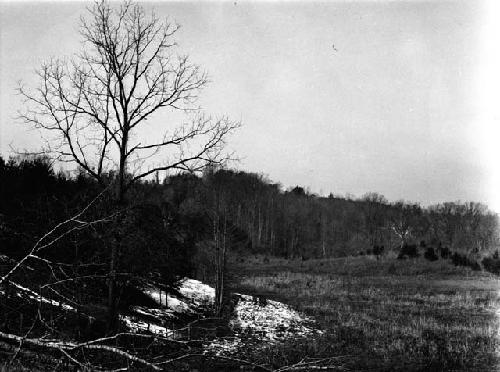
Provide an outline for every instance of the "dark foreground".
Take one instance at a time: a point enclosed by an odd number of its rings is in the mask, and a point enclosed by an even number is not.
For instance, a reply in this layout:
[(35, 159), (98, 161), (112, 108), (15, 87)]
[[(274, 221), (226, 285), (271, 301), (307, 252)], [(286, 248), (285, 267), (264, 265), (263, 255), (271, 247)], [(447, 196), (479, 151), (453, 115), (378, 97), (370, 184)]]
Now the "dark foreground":
[[(391, 258), (357, 257), (341, 259), (297, 261), (250, 256), (229, 264), (235, 277), (234, 291), (255, 295), (264, 304), (268, 298), (288, 304), (316, 320), (318, 328), (324, 331), (271, 344), (263, 343), (258, 334), (245, 334), (245, 341), (257, 348), (245, 347), (228, 359), (209, 357), (198, 340), (206, 339), (204, 332), (210, 332), (211, 337), (232, 338), (227, 326), (201, 321), (199, 331), (193, 326), (183, 339), (163, 341), (159, 338), (147, 338), (143, 343), (134, 338), (132, 346), (125, 338), (110, 344), (119, 348), (131, 347), (135, 354), (151, 360), (166, 359), (161, 369), (175, 371), (299, 371), (320, 370), (343, 371), (497, 371), (498, 367), (500, 301), (499, 290), (500, 280), (495, 275), (454, 266), (448, 261), (429, 262), (423, 259), (398, 260)], [(0, 371), (52, 371), (83, 370), (62, 355), (31, 348), (19, 349), (19, 345), (2, 343), (0, 347)], [(78, 357), (91, 365), (117, 367), (117, 363), (101, 353), (82, 352)], [(149, 370), (146, 366), (130, 362), (128, 370)], [(316, 369), (307, 367), (312, 360)], [(222, 334), (216, 330), (226, 328), (226, 333)]]

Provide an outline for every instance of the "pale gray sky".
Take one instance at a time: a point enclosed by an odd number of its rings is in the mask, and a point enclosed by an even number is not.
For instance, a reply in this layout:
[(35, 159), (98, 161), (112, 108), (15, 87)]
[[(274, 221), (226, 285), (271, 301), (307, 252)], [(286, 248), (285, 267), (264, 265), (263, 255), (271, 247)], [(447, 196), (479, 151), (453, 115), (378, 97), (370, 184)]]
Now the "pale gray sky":
[[(226, 115), (243, 122), (243, 128), (233, 136), (229, 146), (243, 159), (238, 168), (263, 173), (285, 186), (302, 185), (314, 192), (361, 195), (370, 191), (382, 193), (390, 200), (405, 199), (427, 204), (441, 201), (470, 200), (485, 202), (500, 211), (500, 201), (496, 196), (500, 184), (493, 158), (500, 159), (496, 144), (498, 138), (499, 116), (493, 98), (498, 99), (498, 40), (493, 18), (495, 3), (478, 1), (334, 2), (278, 2), (197, 2), (153, 3), (158, 15), (171, 17), (183, 26), (177, 35), (181, 50), (210, 74), (212, 82), (204, 92), (201, 104), (209, 112)], [(74, 2), (1, 2), (0, 38), (0, 150), (5, 157), (9, 152), (9, 143), (18, 148), (35, 148), (40, 136), (14, 119), (21, 100), (14, 93), (17, 80), (34, 85), (33, 69), (50, 56), (70, 55), (79, 49), (78, 20), (86, 4)]]

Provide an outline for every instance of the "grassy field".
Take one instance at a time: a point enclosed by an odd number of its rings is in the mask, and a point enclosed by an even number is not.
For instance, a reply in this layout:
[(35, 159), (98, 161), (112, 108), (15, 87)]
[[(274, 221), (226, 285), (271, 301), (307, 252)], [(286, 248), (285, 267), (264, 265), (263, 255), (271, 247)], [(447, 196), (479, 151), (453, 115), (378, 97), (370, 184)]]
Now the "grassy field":
[(343, 366), (350, 370), (369, 371), (381, 370), (430, 371), (496, 371), (498, 366), (500, 301), (499, 292), (500, 280), (495, 276), (461, 267), (455, 267), (445, 261), (429, 262), (422, 259), (408, 260), (382, 259), (378, 261), (372, 257), (362, 257), (326, 260), (292, 261), (259, 257), (240, 259), (235, 265), (235, 270), (238, 274), (236, 289), (249, 293), (279, 300), (291, 305), (316, 319), (325, 333), (315, 339), (286, 346), (280, 352), (273, 350), (271, 355), (262, 356), (268, 364), (283, 364), (292, 363), (305, 357), (345, 356)]

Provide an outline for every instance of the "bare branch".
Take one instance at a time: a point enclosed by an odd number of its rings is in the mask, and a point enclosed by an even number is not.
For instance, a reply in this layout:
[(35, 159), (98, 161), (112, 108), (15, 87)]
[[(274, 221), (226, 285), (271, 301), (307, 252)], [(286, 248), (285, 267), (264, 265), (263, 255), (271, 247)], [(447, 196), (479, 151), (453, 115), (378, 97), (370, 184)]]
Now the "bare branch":
[[(30, 258), (37, 258), (36, 253), (52, 245), (63, 237), (75, 230), (87, 227), (97, 223), (107, 221), (107, 219), (102, 219), (97, 221), (85, 222), (81, 221), (80, 218), (107, 190), (106, 188), (81, 210), (73, 216), (64, 221), (59, 223), (53, 228), (42, 236), (33, 246), (31, 250), (10, 269), (5, 275), (0, 278), (0, 284), (5, 281)], [(76, 226), (71, 227), (70, 229), (63, 232), (45, 244), (44, 242), (57, 232), (61, 228), (71, 223), (76, 223)]]
[(85, 343), (79, 343), (49, 340), (41, 338), (28, 338), (12, 334), (6, 333), (0, 331), (0, 338), (6, 341), (28, 344), (34, 346), (58, 350), (71, 360), (71, 361), (80, 365), (81, 367), (82, 364), (72, 357), (68, 355), (68, 351), (74, 351), (80, 349), (86, 349), (101, 350), (115, 354), (133, 362), (139, 363), (154, 370), (162, 370), (162, 368), (130, 353), (122, 350), (116, 347), (105, 345), (94, 344), (89, 342)]
[[(112, 8), (106, 1), (99, 1), (88, 9), (89, 16), (81, 20), (80, 29), (84, 50), (67, 61), (53, 60), (43, 64), (37, 72), (40, 82), (37, 88), (30, 90), (20, 85), (18, 91), (25, 101), (26, 109), (18, 116), (25, 122), (43, 130), (52, 137), (47, 141), (54, 146), (52, 150), (62, 162), (73, 162), (104, 186), (103, 171), (116, 169), (119, 180), (119, 196), (131, 185), (124, 182), (132, 163), (136, 163), (137, 174), (132, 174), (132, 183), (158, 170), (173, 169), (191, 171), (200, 169), (211, 159), (216, 162), (225, 161), (222, 152), (224, 137), (240, 125), (231, 123), (226, 119), (211, 123), (201, 120), (195, 121), (191, 126), (184, 124), (170, 129), (159, 142), (139, 142), (131, 146), (129, 142), (137, 136), (140, 125), (149, 119), (162, 108), (167, 107), (177, 111), (191, 112), (200, 110), (196, 105), (199, 94), (208, 81), (207, 74), (201, 71), (200, 67), (191, 63), (188, 56), (175, 56), (176, 43), (174, 37), (180, 26), (167, 20), (162, 21), (153, 14), (148, 16), (141, 5), (127, 2), (121, 6)], [(174, 145), (178, 150), (173, 158), (146, 170), (140, 166), (153, 156), (160, 154), (160, 150)], [(186, 150), (198, 141), (199, 152)]]

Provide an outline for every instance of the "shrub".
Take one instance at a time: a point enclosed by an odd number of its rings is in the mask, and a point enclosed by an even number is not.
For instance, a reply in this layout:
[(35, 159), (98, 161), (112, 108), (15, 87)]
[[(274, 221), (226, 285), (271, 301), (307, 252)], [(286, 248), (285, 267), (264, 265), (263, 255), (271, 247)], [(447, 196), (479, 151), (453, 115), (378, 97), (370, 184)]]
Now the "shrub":
[(477, 261), (473, 260), (469, 260), (468, 265), (474, 271), (481, 271), (481, 266)]
[(434, 261), (438, 260), (438, 257), (433, 247), (427, 247), (427, 248), (424, 254), (425, 259), (429, 260), (430, 261)]
[(373, 254), (377, 256), (381, 256), (379, 255), (383, 254), (384, 250), (384, 246), (383, 245), (381, 246), (375, 245), (373, 248)]
[(451, 256), (451, 252), (449, 248), (447, 247), (440, 247), (439, 249), (440, 255), (442, 259), (447, 259)]
[(491, 273), (496, 274), (500, 274), (500, 259), (496, 258), (495, 259), (495, 254), (491, 257), (487, 257), (482, 260), (482, 264), (485, 270)]
[(455, 266), (467, 266), (471, 268), (471, 269), (475, 271), (479, 271), (481, 270), (481, 266), (477, 261), (470, 258), (465, 255), (460, 254), (456, 252), (455, 251), (451, 257), (452, 261)]
[(414, 244), (410, 245), (406, 244), (404, 244), (401, 248), (399, 255), (398, 254), (398, 259), (403, 259), (407, 257), (410, 258), (414, 258), (419, 257), (417, 246)]
[(456, 252), (454, 252), (451, 257), (452, 263), (456, 266), (466, 266), (467, 264), (467, 258), (464, 256)]

